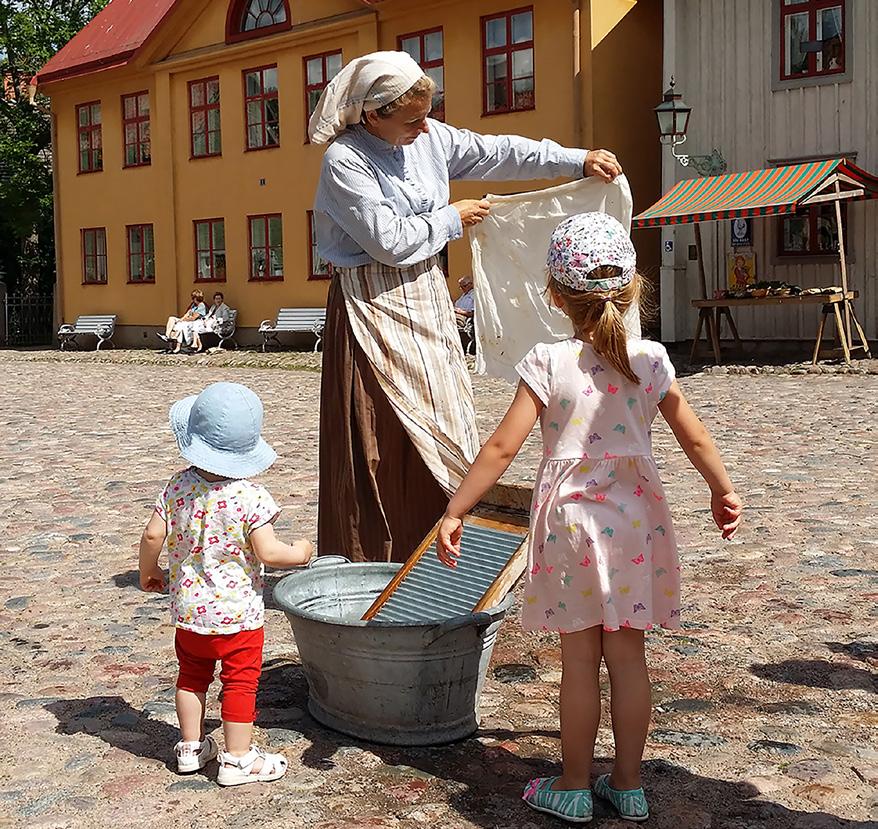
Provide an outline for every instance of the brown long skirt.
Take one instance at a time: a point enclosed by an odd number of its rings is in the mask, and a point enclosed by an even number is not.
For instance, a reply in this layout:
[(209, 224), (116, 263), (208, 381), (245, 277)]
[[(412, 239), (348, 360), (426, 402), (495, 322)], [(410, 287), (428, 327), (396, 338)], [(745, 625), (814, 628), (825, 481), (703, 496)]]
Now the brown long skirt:
[(380, 386), (371, 365), (352, 332), (342, 286), (334, 279), (329, 292), (325, 330), (320, 413), (318, 551), (321, 555), (342, 554), (354, 561), (406, 561), (444, 512), (449, 499), (427, 467)]

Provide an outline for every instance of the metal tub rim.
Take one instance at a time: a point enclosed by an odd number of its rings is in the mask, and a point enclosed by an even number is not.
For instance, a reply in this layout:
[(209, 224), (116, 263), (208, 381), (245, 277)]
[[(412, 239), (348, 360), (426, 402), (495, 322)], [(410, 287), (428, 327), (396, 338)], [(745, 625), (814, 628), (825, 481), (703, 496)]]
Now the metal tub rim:
[(505, 616), (512, 604), (512, 594), (506, 595), (501, 603), (485, 610), (415, 622), (382, 622), (359, 619), (343, 619), (303, 608), (290, 599), (288, 594), (297, 588), (305, 588), (309, 583), (321, 581), (339, 568), (362, 570), (368, 569), (373, 570), (377, 566), (385, 566), (395, 572), (403, 565), (392, 562), (353, 562), (343, 556), (325, 556), (311, 560), (310, 564), (297, 568), (282, 578), (274, 587), (274, 600), (283, 611), (298, 618), (346, 628), (359, 628), (406, 629), (432, 627), (437, 625), (461, 627), (466, 623), (476, 624), (480, 627), (490, 625), (496, 620)]

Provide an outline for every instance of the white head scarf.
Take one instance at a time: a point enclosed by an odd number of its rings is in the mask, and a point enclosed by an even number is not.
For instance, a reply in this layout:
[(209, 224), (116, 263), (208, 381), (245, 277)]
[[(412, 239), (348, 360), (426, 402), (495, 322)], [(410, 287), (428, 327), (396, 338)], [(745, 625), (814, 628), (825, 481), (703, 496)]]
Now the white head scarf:
[(405, 52), (386, 51), (369, 54), (352, 60), (332, 79), (324, 90), (309, 123), (309, 137), (311, 142), (317, 144), (326, 143), (340, 134), (350, 125), (359, 123), (363, 112), (377, 109), (395, 100), (408, 91), (425, 74), (420, 66)]

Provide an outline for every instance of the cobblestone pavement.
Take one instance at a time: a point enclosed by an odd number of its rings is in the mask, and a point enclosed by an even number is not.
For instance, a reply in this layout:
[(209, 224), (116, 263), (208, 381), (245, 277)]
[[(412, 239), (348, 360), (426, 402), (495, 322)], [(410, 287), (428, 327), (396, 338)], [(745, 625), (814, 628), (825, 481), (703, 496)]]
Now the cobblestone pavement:
[[(176, 735), (172, 701), (175, 664), (164, 596), (146, 596), (136, 585), (136, 542), (158, 490), (180, 464), (166, 422), (170, 402), (221, 378), (247, 382), (265, 399), (267, 434), (282, 458), (262, 479), (285, 507), (280, 533), (315, 536), (319, 357), (223, 357), (238, 367), (121, 353), (108, 356), (0, 352), (0, 444), (3, 569), (0, 594), (0, 827), (137, 827), (250, 826), (326, 829), (506, 828), (545, 829), (559, 824), (528, 811), (517, 799), (526, 778), (557, 769), (559, 656), (554, 638), (524, 635), (511, 618), (501, 630), (483, 700), (483, 726), (475, 738), (441, 749), (397, 749), (362, 744), (321, 728), (305, 712), (307, 691), (288, 624), (279, 610), (269, 609), (258, 740), (286, 752), (292, 768), (283, 781), (224, 790), (214, 785), (215, 769), (184, 779), (167, 766)], [(657, 451), (683, 546), (685, 630), (649, 636), (656, 711), (646, 753), (645, 783), (658, 829), (875, 829), (878, 825), (878, 636), (878, 519), (876, 515), (878, 376), (757, 376), (710, 373), (683, 377), (683, 386), (712, 430), (749, 505), (748, 524), (737, 542), (725, 545), (710, 527), (705, 490), (662, 425), (656, 431)], [(511, 391), (502, 384), (476, 377), (477, 398), (485, 435), (501, 415)], [(509, 480), (529, 481), (536, 454), (533, 438), (510, 472)], [(597, 746), (603, 771), (612, 750), (611, 732), (604, 726)], [(600, 810), (599, 826), (620, 829), (626, 824)], [(218, 727), (215, 690), (210, 701), (211, 727)]]

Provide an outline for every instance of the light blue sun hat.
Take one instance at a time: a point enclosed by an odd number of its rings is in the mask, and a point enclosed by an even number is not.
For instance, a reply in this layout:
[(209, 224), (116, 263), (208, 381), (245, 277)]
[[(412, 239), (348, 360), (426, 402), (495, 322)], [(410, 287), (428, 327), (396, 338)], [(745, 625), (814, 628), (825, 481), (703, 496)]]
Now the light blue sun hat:
[(199, 468), (214, 474), (237, 479), (253, 476), (267, 469), (277, 458), (276, 452), (261, 436), (264, 410), (261, 400), (252, 390), (240, 384), (220, 382), (209, 386), (199, 394), (187, 397), (173, 404), (169, 413), (170, 425), (183, 458)]

